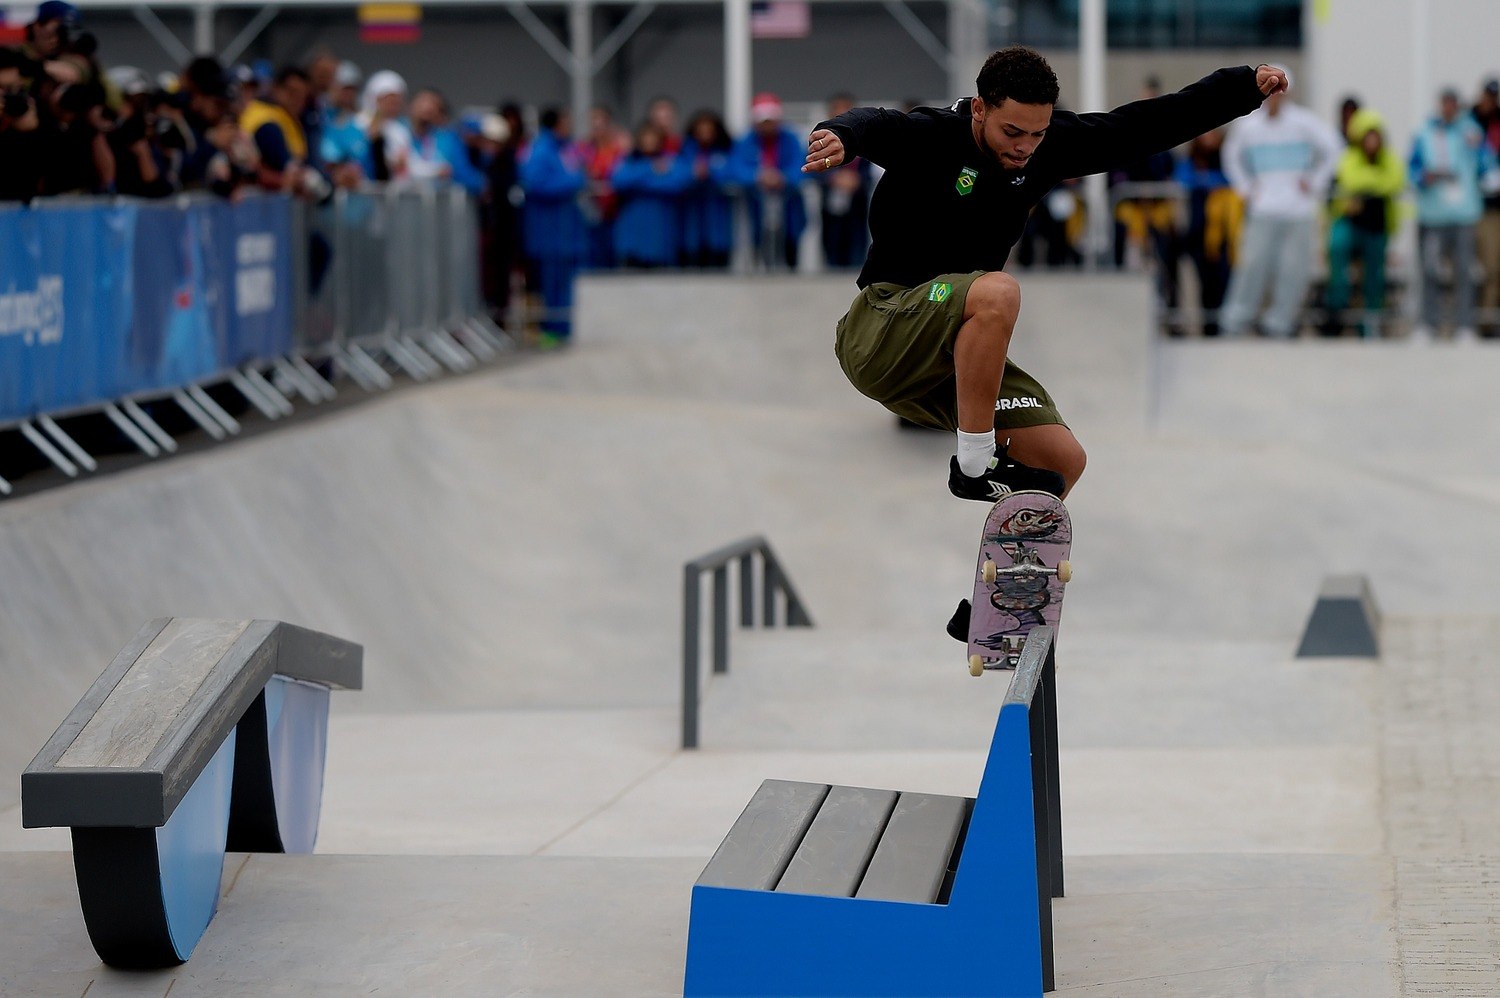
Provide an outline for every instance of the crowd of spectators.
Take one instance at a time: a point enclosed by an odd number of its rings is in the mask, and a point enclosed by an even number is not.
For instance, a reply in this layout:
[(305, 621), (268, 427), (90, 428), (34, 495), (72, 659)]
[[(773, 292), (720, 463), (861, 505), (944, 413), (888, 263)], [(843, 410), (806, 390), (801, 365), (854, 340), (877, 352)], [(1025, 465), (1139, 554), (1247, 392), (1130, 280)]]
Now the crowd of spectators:
[[(1262, 109), (1217, 132), (1198, 138), (1180, 156), (1164, 154), (1110, 178), (1116, 185), (1117, 260), (1135, 252), (1153, 266), (1169, 333), (1185, 333), (1179, 274), (1186, 263), (1195, 273), (1204, 335), (1290, 337), (1309, 324), (1324, 336), (1386, 336), (1393, 330), (1389, 265), (1402, 224), (1415, 222), (1417, 251), (1408, 292), (1418, 295), (1411, 338), (1419, 342), (1500, 337), (1500, 80), (1491, 79), (1468, 106), (1455, 88), (1442, 91), (1435, 113), (1422, 124), (1405, 154), (1391, 147), (1382, 115), (1351, 96), (1341, 104), (1337, 128), (1284, 96), (1271, 97)], [(1320, 270), (1325, 278), (1319, 293), (1309, 294)]]
[[(563, 107), (543, 110), (530, 135), (525, 112), (514, 103), (455, 119), (443, 95), (386, 69), (370, 74), (324, 50), (297, 66), (226, 66), (205, 56), (160, 79), (128, 66), (105, 68), (76, 8), (64, 0), (44, 0), (21, 46), (0, 49), (0, 201), (64, 194), (115, 194), (151, 198), (201, 190), (232, 198), (250, 190), (281, 192), (316, 204), (369, 183), (450, 181), (474, 194), (481, 208), (481, 281), (486, 298), (502, 323), (512, 316), (512, 297), (523, 287), (541, 298), (542, 331), (557, 339), (568, 335), (574, 277), (583, 269), (727, 268), (738, 243), (752, 248), (756, 267), (796, 270), (807, 217), (806, 187), (816, 184), (824, 267), (857, 268), (866, 254), (868, 204), (879, 170), (861, 159), (812, 179), (801, 173), (806, 136), (786, 123), (782, 102), (767, 92), (753, 99), (751, 131), (736, 138), (714, 110), (695, 111), (683, 125), (676, 102), (658, 97), (632, 131), (596, 106), (579, 129)], [(1413, 215), (1418, 231), (1419, 340), (1447, 327), (1455, 339), (1500, 335), (1500, 81), (1490, 80), (1469, 108), (1449, 89), (1405, 156), (1390, 148), (1381, 116), (1351, 97), (1340, 110), (1338, 129), (1283, 96), (1231, 126), (1114, 174), (1117, 265), (1134, 255), (1151, 263), (1170, 332), (1183, 332), (1180, 271), (1193, 271), (1204, 334), (1292, 336), (1310, 317), (1326, 335), (1387, 332), (1392, 238)], [(1086, 221), (1078, 188), (1064, 185), (1038, 206), (1014, 256), (1018, 266), (1079, 266)], [(829, 100), (829, 117), (854, 105), (854, 97), (843, 93)], [(327, 247), (314, 232), (313, 267), (326, 263)], [(1308, 298), (1317, 271), (1327, 274), (1321, 293)]]

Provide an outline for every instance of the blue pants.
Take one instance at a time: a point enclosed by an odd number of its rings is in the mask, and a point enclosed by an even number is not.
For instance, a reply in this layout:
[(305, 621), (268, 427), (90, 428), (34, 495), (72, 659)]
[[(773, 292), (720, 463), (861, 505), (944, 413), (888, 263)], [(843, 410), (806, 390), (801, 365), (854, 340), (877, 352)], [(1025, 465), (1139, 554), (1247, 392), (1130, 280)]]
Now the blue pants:
[(578, 262), (571, 258), (540, 258), (535, 261), (536, 272), (545, 308), (544, 317), (541, 326), (543, 331), (563, 337), (571, 335), (574, 279), (579, 269)]

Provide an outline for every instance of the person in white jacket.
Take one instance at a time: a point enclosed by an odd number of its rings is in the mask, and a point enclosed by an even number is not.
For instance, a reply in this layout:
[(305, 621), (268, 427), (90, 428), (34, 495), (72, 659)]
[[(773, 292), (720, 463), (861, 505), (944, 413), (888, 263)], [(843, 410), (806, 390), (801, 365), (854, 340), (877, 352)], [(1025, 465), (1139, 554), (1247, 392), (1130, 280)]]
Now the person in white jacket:
[(1343, 146), (1333, 129), (1311, 112), (1278, 94), (1268, 99), (1260, 109), (1234, 123), (1222, 150), (1223, 172), (1247, 204), (1247, 219), (1220, 321), (1225, 336), (1243, 335), (1255, 322), (1270, 283), (1272, 300), (1261, 321), (1261, 328), (1269, 337), (1292, 337), (1298, 329), (1301, 309), (1311, 278), (1318, 213), (1326, 197)]

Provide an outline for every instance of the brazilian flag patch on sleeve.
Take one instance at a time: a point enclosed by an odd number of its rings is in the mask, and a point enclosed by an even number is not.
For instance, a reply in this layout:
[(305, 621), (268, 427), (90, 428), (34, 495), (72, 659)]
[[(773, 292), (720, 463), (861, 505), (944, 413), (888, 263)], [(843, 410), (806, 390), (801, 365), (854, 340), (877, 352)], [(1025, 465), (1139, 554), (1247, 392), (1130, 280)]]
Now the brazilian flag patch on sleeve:
[(952, 285), (948, 283), (938, 283), (936, 282), (932, 284), (929, 292), (928, 301), (939, 303), (945, 302), (951, 294), (952, 290)]
[(960, 196), (965, 196), (972, 193), (977, 177), (977, 171), (972, 168), (964, 167), (957, 179), (955, 185), (955, 189)]

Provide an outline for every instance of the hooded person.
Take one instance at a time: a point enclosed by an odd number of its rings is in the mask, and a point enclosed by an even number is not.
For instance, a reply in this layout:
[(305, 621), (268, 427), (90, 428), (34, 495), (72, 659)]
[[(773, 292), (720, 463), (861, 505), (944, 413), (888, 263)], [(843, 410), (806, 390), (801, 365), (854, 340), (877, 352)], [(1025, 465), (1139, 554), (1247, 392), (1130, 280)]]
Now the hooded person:
[(1406, 187), (1406, 164), (1386, 145), (1384, 120), (1376, 111), (1364, 107), (1351, 114), (1347, 130), (1348, 144), (1335, 170), (1328, 248), (1327, 320), (1323, 331), (1325, 335), (1337, 335), (1342, 329), (1342, 313), (1349, 307), (1352, 289), (1349, 267), (1356, 258), (1362, 264), (1365, 319), (1361, 324), (1362, 335), (1373, 337), (1380, 335), (1378, 314), (1385, 305), (1385, 266), (1389, 238), (1400, 224), (1398, 197)]
[(402, 180), (407, 174), (409, 154), (413, 141), (411, 131), (404, 118), (407, 89), (406, 81), (398, 74), (389, 70), (381, 70), (371, 75), (366, 83), (361, 99), (361, 110), (356, 120), (369, 142), (370, 178), (377, 181)]

